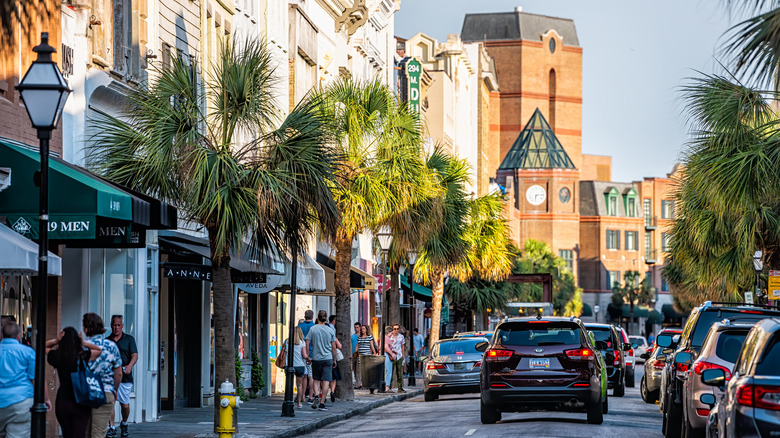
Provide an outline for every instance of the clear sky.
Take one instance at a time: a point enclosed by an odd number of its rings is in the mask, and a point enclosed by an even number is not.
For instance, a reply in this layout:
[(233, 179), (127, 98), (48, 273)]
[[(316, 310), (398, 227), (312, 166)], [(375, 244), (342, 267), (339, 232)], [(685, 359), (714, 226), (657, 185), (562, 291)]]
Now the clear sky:
[(521, 5), (525, 12), (574, 19), (583, 53), (583, 153), (613, 156), (612, 177), (614, 181), (629, 182), (648, 176), (666, 176), (678, 160), (687, 140), (687, 127), (679, 90), (689, 77), (698, 75), (697, 71), (708, 73), (722, 73), (718, 61), (726, 30), (739, 20), (730, 17), (722, 1), (714, 0), (483, 0), (402, 0), (401, 9), (396, 13), (395, 26), (396, 35), (407, 38), (421, 31), (443, 42), (450, 33), (460, 34), (464, 16), (470, 12), (508, 12)]

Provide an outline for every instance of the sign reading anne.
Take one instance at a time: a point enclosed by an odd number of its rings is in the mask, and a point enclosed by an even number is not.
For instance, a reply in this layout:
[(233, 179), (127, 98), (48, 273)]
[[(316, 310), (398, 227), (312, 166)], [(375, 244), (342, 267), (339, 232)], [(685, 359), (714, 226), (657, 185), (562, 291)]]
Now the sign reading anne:
[(407, 85), (406, 96), (406, 100), (415, 111), (419, 113), (420, 111), (420, 104), (421, 96), (420, 81), (422, 73), (422, 64), (415, 58), (408, 58), (405, 67)]

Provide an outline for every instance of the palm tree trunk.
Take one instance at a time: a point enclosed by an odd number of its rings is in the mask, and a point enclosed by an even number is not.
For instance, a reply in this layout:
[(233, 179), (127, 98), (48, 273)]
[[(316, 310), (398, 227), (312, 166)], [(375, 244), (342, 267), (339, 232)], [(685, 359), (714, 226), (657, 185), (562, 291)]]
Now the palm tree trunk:
[[(215, 390), (218, 391), (220, 385), (226, 381), (231, 382), (236, 389), (237, 387), (235, 368), (235, 342), (234, 338), (235, 320), (233, 313), (234, 305), (233, 301), (234, 297), (230, 274), (230, 256), (227, 249), (215, 248), (215, 243), (212, 237), (216, 235), (216, 230), (209, 229), (209, 235), (211, 247), (212, 263), (213, 318), (214, 324), (215, 366)], [(219, 403), (214, 403), (214, 433), (219, 423)]]
[(433, 306), (431, 320), (431, 333), (429, 343), (429, 350), (439, 339), (439, 335), (441, 327), (441, 317), (442, 303), (444, 291), (443, 276), (443, 272), (438, 269), (433, 269), (430, 275), (432, 287), (432, 294)]
[(399, 265), (393, 265), (390, 269), (391, 286), (388, 292), (388, 305), (389, 307), (388, 324), (401, 324), (399, 282)]
[(335, 262), (335, 277), (334, 282), (336, 298), (336, 327), (337, 337), (342, 346), (342, 352), (345, 359), (338, 364), (342, 379), (336, 382), (336, 396), (345, 400), (354, 400), (354, 393), (352, 376), (350, 371), (351, 343), (350, 337), (351, 329), (350, 267), (352, 248), (352, 236), (343, 236), (335, 239), (334, 245), (336, 249)]

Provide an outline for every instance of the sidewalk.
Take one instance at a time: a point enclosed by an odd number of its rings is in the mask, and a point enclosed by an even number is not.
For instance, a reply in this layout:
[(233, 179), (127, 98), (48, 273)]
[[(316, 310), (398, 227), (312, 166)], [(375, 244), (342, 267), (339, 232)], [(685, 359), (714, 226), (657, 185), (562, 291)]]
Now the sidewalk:
[[(305, 404), (300, 408), (295, 408), (295, 417), (281, 417), (281, 408), (284, 397), (280, 395), (250, 400), (242, 404), (238, 412), (238, 432), (235, 436), (239, 438), (268, 437), (292, 437), (313, 431), (326, 425), (365, 413), (380, 406), (422, 394), (422, 378), (417, 386), (406, 388), (406, 393), (393, 392), (381, 394), (376, 391), (373, 395), (367, 390), (355, 390), (355, 400), (351, 402), (337, 400), (335, 403), (327, 402), (328, 411), (318, 411)], [(217, 437), (213, 432), (213, 407), (206, 408), (183, 408), (172, 411), (163, 411), (159, 421), (134, 424), (129, 424), (130, 438), (193, 437)]]

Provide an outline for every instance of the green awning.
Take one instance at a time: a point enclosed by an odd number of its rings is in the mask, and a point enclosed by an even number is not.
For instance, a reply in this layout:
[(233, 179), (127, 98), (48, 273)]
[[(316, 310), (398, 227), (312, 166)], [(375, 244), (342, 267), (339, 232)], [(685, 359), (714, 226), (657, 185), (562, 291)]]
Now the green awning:
[[(125, 233), (121, 228), (126, 227), (133, 219), (133, 199), (131, 195), (56, 158), (50, 156), (49, 165), (49, 236), (50, 240), (96, 239), (99, 221), (102, 230), (106, 233)], [(38, 151), (29, 149), (24, 145), (3, 138), (0, 142), (0, 167), (10, 167), (12, 171), (12, 184), (0, 193), (0, 216), (6, 216), (8, 226), (29, 239), (38, 239), (39, 187), (34, 183), (36, 174), (40, 169), (40, 155)]]
[[(648, 307), (644, 306), (634, 306), (634, 318), (647, 318), (650, 312)], [(623, 304), (621, 310), (621, 316), (628, 319), (631, 315), (630, 306), (627, 304)], [(608, 307), (608, 312), (612, 313), (616, 313), (614, 310), (615, 308), (613, 304), (609, 302)]]
[[(432, 299), (432, 291), (431, 289), (415, 283), (413, 289), (415, 294), (415, 298), (423, 300), (430, 302)], [(407, 277), (402, 275), (399, 276), (402, 287), (408, 292), (410, 285)]]
[(580, 316), (583, 317), (589, 317), (593, 316), (593, 312), (591, 307), (588, 303), (583, 303), (582, 311)]

